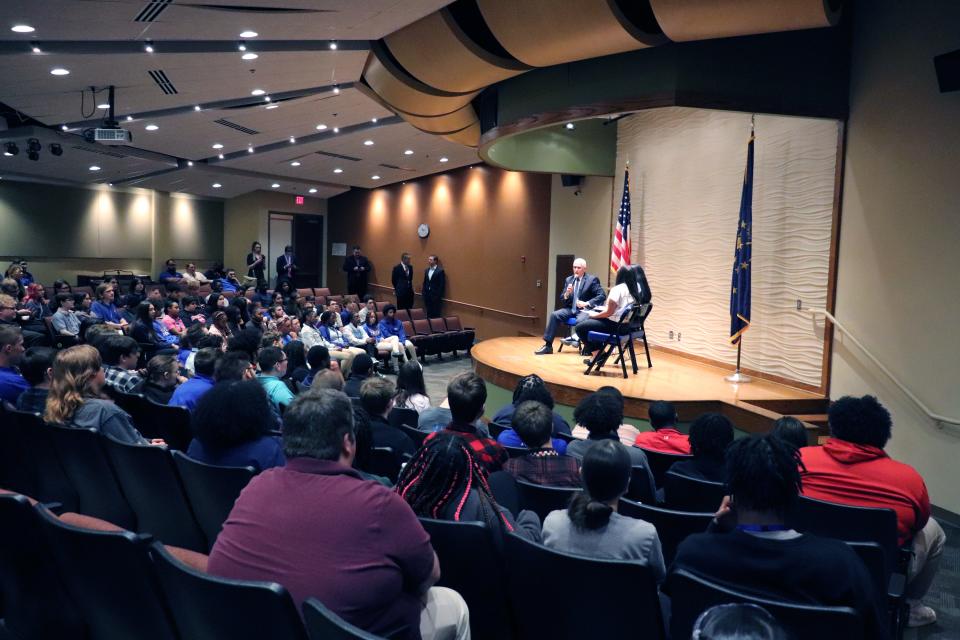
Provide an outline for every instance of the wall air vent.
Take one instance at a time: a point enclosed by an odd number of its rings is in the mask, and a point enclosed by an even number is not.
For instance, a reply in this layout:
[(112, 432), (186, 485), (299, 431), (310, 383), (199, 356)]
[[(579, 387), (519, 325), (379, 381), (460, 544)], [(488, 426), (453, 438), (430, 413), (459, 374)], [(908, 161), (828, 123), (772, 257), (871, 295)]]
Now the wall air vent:
[(135, 18), (134, 21), (139, 22), (154, 22), (173, 2), (173, 0), (149, 0), (146, 5)]
[(213, 11), (235, 13), (278, 14), (297, 14), (320, 13), (333, 13), (338, 11), (334, 9), (320, 9), (296, 7), (287, 7), (258, 5), (233, 5), (214, 3), (194, 3), (189, 5), (183, 5), (193, 8)]
[(383, 163), (380, 163), (379, 166), (386, 168), (392, 169), (403, 170), (409, 171), (411, 169), (406, 169), (402, 167), (396, 165)]
[(150, 70), (148, 73), (164, 94), (171, 95), (176, 94), (179, 92), (166, 75), (163, 70)]
[(354, 157), (338, 154), (320, 151), (317, 151), (316, 154), (322, 156), (336, 159), (340, 159), (349, 161), (356, 162), (360, 161), (360, 158)]
[(260, 133), (259, 131), (248, 128), (228, 120), (220, 118), (214, 121), (216, 123), (230, 128), (243, 133), (250, 135), (256, 135)]
[(100, 147), (92, 147), (88, 146), (74, 145), (72, 148), (79, 151), (97, 154), (114, 158), (126, 158), (126, 155)]

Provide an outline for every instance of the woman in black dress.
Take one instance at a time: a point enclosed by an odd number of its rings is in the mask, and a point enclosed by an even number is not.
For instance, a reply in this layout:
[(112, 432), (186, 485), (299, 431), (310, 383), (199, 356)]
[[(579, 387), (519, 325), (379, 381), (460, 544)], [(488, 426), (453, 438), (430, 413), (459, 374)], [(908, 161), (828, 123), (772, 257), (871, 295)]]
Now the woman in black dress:
[(258, 283), (267, 283), (264, 274), (265, 257), (262, 253), (261, 243), (257, 241), (253, 241), (251, 248), (251, 252), (246, 256), (246, 263), (248, 266), (248, 277), (256, 278)]

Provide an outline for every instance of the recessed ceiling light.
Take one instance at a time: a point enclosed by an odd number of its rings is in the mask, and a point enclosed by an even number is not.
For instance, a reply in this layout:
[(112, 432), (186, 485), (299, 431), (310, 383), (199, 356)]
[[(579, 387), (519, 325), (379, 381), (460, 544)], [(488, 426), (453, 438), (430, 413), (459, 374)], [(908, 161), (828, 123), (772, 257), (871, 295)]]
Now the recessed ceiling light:
[(187, 163), (188, 167), (192, 167), (194, 163), (192, 161), (188, 161)]
[(377, 118), (373, 118), (372, 117), (371, 122), (375, 124), (376, 122), (377, 124)]
[(218, 159), (223, 160), (225, 156), (221, 153), (222, 154), (218, 154)]
[(332, 173), (339, 174), (343, 172), (343, 169), (339, 168), (335, 168)]
[(194, 111), (198, 112), (202, 110), (201, 106), (199, 105), (195, 105), (194, 107)]
[(242, 43), (238, 46), (238, 50), (242, 52), (246, 51), (247, 50), (245, 45)]
[(101, 167), (96, 165), (93, 165), (89, 167), (89, 171), (100, 171), (101, 169)]
[(269, 110), (278, 108), (279, 106), (278, 104), (272, 103), (274, 104), (269, 104), (265, 106), (265, 109)]
[(145, 126), (145, 130), (150, 131), (155, 131), (159, 129), (158, 125), (154, 124), (149, 124)]
[(570, 122), (572, 123), (566, 123), (565, 128), (569, 130), (573, 130), (575, 127), (574, 123)]
[(379, 180), (380, 178), (380, 176), (378, 175), (372, 175), (371, 178), (373, 180)]
[(315, 188), (310, 188), (308, 192), (312, 194), (317, 193), (318, 190)]
[(258, 58), (258, 54), (251, 52), (247, 52), (242, 55), (242, 60), (254, 60)]
[(446, 157), (441, 157), (439, 160), (439, 162), (444, 163), (448, 162), (448, 158)]
[(264, 100), (269, 103), (270, 101), (271, 103), (271, 97), (268, 95), (264, 97)]
[(150, 44), (146, 44), (144, 48), (144, 51), (148, 53), (154, 53), (154, 49), (152, 45)]
[(38, 54), (42, 52), (40, 48), (37, 46), (32, 46), (32, 52), (36, 54)]
[(64, 68), (58, 68), (51, 69), (50, 74), (57, 76), (62, 76), (69, 75), (70, 71)]
[(404, 151), (404, 155), (408, 155), (407, 156), (415, 154), (414, 153), (414, 151), (410, 149), (408, 149)]
[(222, 187), (223, 186), (219, 183), (213, 183), (212, 186), (213, 188), (218, 189)]
[(275, 188), (279, 188), (280, 186), (280, 184), (278, 183), (274, 183), (270, 185), (272, 186), (270, 187)]
[(363, 144), (366, 146), (372, 146), (374, 145), (374, 141), (370, 140), (365, 140)]
[(253, 153), (254, 152), (254, 148), (252, 146), (248, 146), (247, 152), (249, 153)]
[(31, 33), (35, 31), (34, 27), (27, 25), (16, 25), (11, 28), (11, 31), (18, 33)]
[(335, 41), (331, 41), (329, 44), (329, 49), (332, 50), (337, 50), (338, 46), (336, 42)]
[(292, 144), (296, 143), (296, 138), (293, 136), (292, 135), (289, 139), (289, 142)]
[(70, 129), (66, 126), (68, 125), (62, 125), (61, 128), (62, 131), (67, 131)]
[(327, 129), (327, 125), (323, 124), (319, 124), (316, 126), (316, 130), (321, 131), (322, 131)]
[(112, 182), (108, 182), (107, 185), (108, 187), (112, 187), (114, 186)]
[(339, 94), (340, 92), (340, 90), (338, 86), (335, 86), (333, 90), (334, 95), (335, 94)]
[(333, 133), (339, 133), (339, 128), (334, 126)]
[(256, 96), (260, 96), (266, 94), (265, 90), (261, 89), (257, 88), (259, 89), (254, 89), (251, 93), (251, 95)]
[(221, 149), (225, 146), (220, 143), (216, 143), (212, 145), (213, 150), (214, 149)]
[(101, 103), (103, 104), (98, 104), (97, 107), (99, 109), (109, 109), (110, 105), (106, 103)]
[(133, 121), (134, 118), (132, 116), (128, 115), (127, 117), (126, 115), (126, 121), (131, 122), (129, 121)]
[(298, 167), (302, 165), (301, 164), (299, 161), (293, 161), (289, 164), (294, 167)]
[(245, 30), (239, 34), (239, 37), (244, 38), (254, 38), (258, 37), (259, 34), (257, 32), (250, 30)]

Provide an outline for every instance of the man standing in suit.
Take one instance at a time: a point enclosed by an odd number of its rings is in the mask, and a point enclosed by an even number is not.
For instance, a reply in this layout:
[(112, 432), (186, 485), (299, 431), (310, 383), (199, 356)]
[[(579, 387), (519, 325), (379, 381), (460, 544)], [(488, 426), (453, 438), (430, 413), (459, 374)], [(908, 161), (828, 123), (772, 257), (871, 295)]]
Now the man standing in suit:
[(397, 307), (400, 309), (408, 309), (412, 308), (414, 300), (414, 293), (412, 281), (413, 275), (411, 263), (411, 256), (407, 253), (403, 253), (401, 257), (401, 263), (394, 266), (392, 272), (391, 280), (395, 293), (397, 301)]
[(362, 255), (359, 246), (354, 245), (352, 255), (346, 257), (344, 261), (342, 269), (347, 273), (347, 282), (348, 294), (354, 294), (362, 298), (366, 295), (368, 276), (372, 266), (368, 258)]
[(543, 355), (553, 353), (552, 343), (559, 327), (564, 326), (569, 318), (576, 317), (578, 321), (587, 316), (587, 308), (603, 303), (605, 296), (603, 289), (597, 277), (586, 273), (586, 261), (578, 257), (573, 264), (573, 275), (566, 278), (559, 302), (560, 307), (551, 313), (543, 336), (545, 344), (536, 351), (535, 355)]
[(436, 255), (432, 255), (428, 257), (428, 266), (425, 272), (422, 290), (422, 294), (428, 318), (432, 318), (441, 317), (442, 298), (445, 292), (445, 273)]
[(277, 288), (283, 280), (289, 281), (293, 287), (296, 270), (299, 269), (295, 263), (292, 245), (287, 245), (284, 250), (284, 254), (278, 257), (276, 262), (277, 284)]

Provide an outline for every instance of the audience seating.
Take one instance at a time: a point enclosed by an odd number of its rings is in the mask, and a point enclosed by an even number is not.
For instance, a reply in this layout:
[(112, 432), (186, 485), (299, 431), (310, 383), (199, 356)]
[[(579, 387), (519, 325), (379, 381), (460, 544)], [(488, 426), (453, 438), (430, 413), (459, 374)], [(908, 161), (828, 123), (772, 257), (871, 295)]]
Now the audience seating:
[[(415, 347), (418, 359), (424, 363), (426, 356), (435, 353), (435, 338), (429, 335), (429, 328), (422, 325), (419, 330), (415, 324), (403, 322), (404, 331), (410, 341)], [(421, 321), (415, 321), (426, 324), (426, 320)]]
[(508, 472), (502, 470), (491, 473), (488, 477), (488, 484), (494, 498), (499, 505), (505, 508), (516, 517), (520, 510), (520, 504), (519, 491), (516, 478)]
[(454, 589), (463, 597), (469, 607), (472, 638), (476, 640), (507, 640), (513, 636), (510, 605), (506, 597), (506, 585), (503, 558), (494, 545), (491, 533), (484, 524), (477, 522), (457, 522), (420, 518), (440, 562), (441, 576), (438, 585)]
[(424, 441), (429, 434), (428, 432), (422, 431), (416, 427), (412, 427), (404, 424), (399, 425), (399, 427), (414, 443), (417, 448), (421, 447)]
[(53, 445), (51, 432), (39, 415), (8, 409), (3, 414), (3, 424), (0, 428), (0, 471), (3, 475), (3, 488), (19, 492), (44, 502), (59, 502), (66, 510), (79, 511), (79, 495), (65, 472)]
[(446, 324), (441, 316), (436, 318), (428, 318), (427, 323), (429, 329), (430, 335), (434, 336), (436, 344), (437, 355), (442, 357), (442, 353), (455, 351), (456, 343), (456, 334), (447, 331)]
[(648, 460), (656, 484), (658, 488), (664, 487), (665, 476), (670, 467), (676, 462), (691, 459), (693, 455), (666, 453), (638, 447), (643, 450)]
[(162, 438), (171, 449), (186, 451), (192, 438), (192, 431), (190, 423), (191, 417), (189, 411), (183, 407), (163, 405), (157, 403), (141, 395), (135, 394), (130, 394), (114, 391), (114, 396), (118, 405), (132, 416), (134, 424), (145, 438)]
[(48, 333), (51, 342), (51, 346), (56, 349), (63, 349), (78, 344), (78, 338), (71, 336), (62, 335), (56, 331), (52, 323), (53, 319), (51, 315), (43, 318), (44, 323)]
[(96, 531), (65, 524), (44, 509), (39, 509), (41, 525), (70, 597), (78, 606), (90, 636), (99, 640), (117, 640), (135, 638), (139, 640), (169, 640), (177, 636), (149, 555), (150, 537), (125, 531)]
[(863, 622), (856, 611), (848, 607), (833, 607), (791, 603), (746, 594), (711, 582), (684, 570), (675, 570), (667, 578), (667, 590), (671, 596), (672, 610), (670, 630), (672, 638), (689, 638), (696, 618), (706, 609), (718, 604), (733, 603), (752, 603), (761, 606), (773, 615), (795, 638), (802, 639), (815, 638), (819, 640), (858, 640), (864, 637)]
[(646, 467), (637, 466), (633, 466), (631, 470), (631, 478), (628, 488), (627, 497), (633, 500), (647, 504), (657, 505), (656, 492), (656, 488), (651, 486), (648, 473)]
[(528, 541), (512, 533), (506, 535), (505, 546), (508, 592), (511, 602), (518, 604), (515, 611), (520, 639), (580, 640), (584, 638), (661, 640), (666, 637), (655, 579), (650, 568), (636, 563), (594, 559), (562, 553)]
[(314, 296), (320, 296), (329, 297), (331, 294), (331, 290), (326, 287), (314, 287)]
[(121, 443), (105, 436), (101, 438), (120, 484), (123, 493), (136, 516), (138, 532), (151, 534), (164, 543), (204, 553), (208, 550), (205, 538), (190, 508), (170, 453), (162, 447)]
[(411, 322), (409, 311), (406, 309), (397, 309), (396, 313), (396, 317), (402, 321), (400, 322)]
[(380, 636), (373, 635), (345, 621), (323, 605), (317, 598), (310, 598), (302, 604), (302, 611), (307, 633), (311, 640), (383, 640)]
[(387, 419), (391, 426), (398, 427), (404, 425), (416, 428), (419, 414), (416, 410), (404, 408), (394, 407), (388, 414)]
[(470, 352), (475, 340), (475, 329), (471, 327), (463, 327), (458, 316), (449, 316), (444, 319), (446, 324), (447, 330), (456, 333), (455, 350), (462, 350)]
[(233, 580), (204, 573), (182, 563), (171, 555), (161, 544), (154, 542), (151, 548), (159, 581), (169, 604), (176, 629), (182, 638), (238, 640), (260, 640), (266, 638), (281, 638), (285, 640), (306, 640), (306, 634), (294, 602), (285, 588), (276, 583)]
[(364, 470), (372, 474), (388, 478), (394, 484), (396, 484), (402, 465), (402, 458), (390, 447), (374, 447), (370, 453), (369, 461)]
[(331, 302), (335, 302), (342, 303), (343, 299), (343, 295), (330, 295), (328, 294), (325, 296), (328, 304)]
[(386, 306), (395, 303), (388, 301), (375, 301), (375, 306), (378, 316), (381, 317)]
[(518, 447), (502, 445), (507, 452), (510, 458), (517, 458), (525, 456), (529, 451), (526, 447)]
[(314, 288), (297, 288), (296, 291), (300, 297), (309, 296), (307, 295), (314, 296)]
[(684, 511), (705, 512), (715, 513), (719, 507), (725, 494), (725, 487), (723, 483), (710, 482), (693, 478), (672, 472), (665, 473), (664, 487), (665, 503), (668, 508)]
[(551, 511), (566, 509), (572, 497), (583, 489), (577, 488), (557, 487), (540, 485), (521, 480), (516, 480), (519, 496), (520, 508), (534, 511), (540, 518), (542, 522)]
[(422, 308), (410, 308), (409, 313), (412, 321), (421, 320), (427, 320), (426, 311)]
[(172, 456), (192, 510), (206, 538), (207, 550), (212, 547), (239, 494), (256, 473), (252, 467), (221, 467), (202, 463), (194, 460), (179, 451), (173, 451)]
[(697, 513), (671, 510), (622, 498), (619, 504), (618, 512), (623, 515), (639, 519), (648, 522), (656, 527), (661, 544), (665, 564), (669, 567), (672, 562), (679, 544), (691, 534), (705, 532), (713, 518), (714, 513)]
[(638, 373), (638, 367), (633, 342), (635, 338), (643, 340), (646, 352), (648, 367), (652, 367), (648, 346), (643, 328), (643, 322), (652, 309), (652, 303), (647, 303), (637, 306), (631, 306), (630, 311), (624, 313), (618, 325), (616, 333), (611, 333), (592, 331), (588, 333), (588, 340), (593, 343), (603, 344), (585, 370), (584, 375), (588, 375), (595, 367), (598, 373), (616, 348), (618, 353), (617, 361), (621, 366), (624, 378), (628, 376), (626, 367), (625, 356), (630, 355), (634, 375)]
[(509, 423), (490, 421), (487, 426), (493, 439), (497, 439), (500, 435), (502, 433), (507, 430), (512, 428), (511, 424)]

